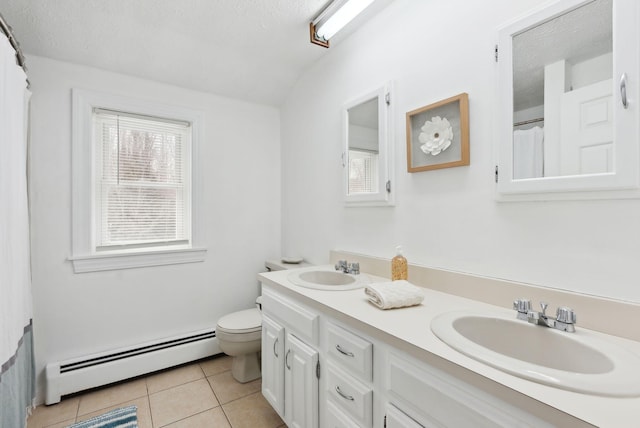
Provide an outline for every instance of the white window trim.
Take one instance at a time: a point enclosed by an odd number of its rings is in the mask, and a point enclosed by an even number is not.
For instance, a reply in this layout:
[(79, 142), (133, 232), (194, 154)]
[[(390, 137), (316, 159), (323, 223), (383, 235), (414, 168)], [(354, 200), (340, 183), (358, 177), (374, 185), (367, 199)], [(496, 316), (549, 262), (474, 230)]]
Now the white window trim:
[[(76, 273), (198, 262), (203, 262), (207, 250), (204, 246), (204, 234), (202, 208), (203, 195), (201, 162), (199, 154), (199, 146), (202, 141), (203, 116), (201, 112), (185, 108), (165, 105), (120, 96), (73, 88), (72, 93), (72, 254), (69, 258)], [(191, 123), (192, 131), (191, 160), (192, 197), (191, 204), (191, 246), (179, 249), (161, 247), (151, 250), (147, 247), (137, 251), (108, 252), (96, 254), (93, 244), (93, 227), (92, 202), (94, 151), (92, 136), (92, 117), (94, 108), (105, 108), (120, 111), (184, 120)]]

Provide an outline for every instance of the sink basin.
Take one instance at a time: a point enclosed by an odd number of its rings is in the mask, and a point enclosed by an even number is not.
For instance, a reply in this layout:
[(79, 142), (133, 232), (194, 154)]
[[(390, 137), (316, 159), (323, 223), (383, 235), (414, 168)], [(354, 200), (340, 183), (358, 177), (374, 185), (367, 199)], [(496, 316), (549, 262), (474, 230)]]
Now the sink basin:
[(350, 290), (364, 287), (369, 281), (368, 277), (364, 274), (355, 275), (342, 273), (334, 270), (330, 267), (319, 268), (314, 266), (313, 268), (301, 269), (288, 275), (288, 280), (294, 284), (303, 287), (324, 290), (332, 290), (336, 291), (343, 290)]
[(607, 341), (594, 333), (579, 329), (574, 333), (568, 333), (528, 323), (507, 315), (466, 312), (448, 312), (433, 318), (431, 329), (435, 335), (452, 348), (474, 359), (516, 376), (562, 389), (603, 396), (640, 396), (640, 357), (615, 343)]
[(354, 276), (341, 273), (342, 272), (322, 271), (311, 271), (300, 273), (298, 276), (300, 280), (316, 284), (332, 286), (339, 286), (352, 284), (356, 282)]

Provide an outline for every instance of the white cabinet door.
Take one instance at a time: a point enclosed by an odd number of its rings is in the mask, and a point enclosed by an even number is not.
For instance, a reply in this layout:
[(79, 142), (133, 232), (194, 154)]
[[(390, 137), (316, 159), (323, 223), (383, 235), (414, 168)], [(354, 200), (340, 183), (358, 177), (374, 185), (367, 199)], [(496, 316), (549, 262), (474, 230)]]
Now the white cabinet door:
[(319, 387), (316, 369), (318, 362), (318, 352), (291, 334), (286, 334), (285, 370), (285, 422), (289, 428), (317, 428), (319, 423), (318, 409), (319, 405)]
[(262, 332), (262, 393), (265, 398), (282, 418), (284, 418), (284, 363), (285, 335), (284, 328), (268, 316), (263, 313)]

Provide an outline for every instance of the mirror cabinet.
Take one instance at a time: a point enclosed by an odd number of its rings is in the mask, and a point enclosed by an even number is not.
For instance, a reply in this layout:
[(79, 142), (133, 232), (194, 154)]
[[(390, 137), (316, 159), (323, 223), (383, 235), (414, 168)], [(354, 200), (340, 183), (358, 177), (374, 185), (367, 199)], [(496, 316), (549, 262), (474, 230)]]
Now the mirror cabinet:
[(343, 179), (345, 203), (349, 206), (393, 205), (393, 196), (391, 178), (393, 149), (390, 140), (391, 121), (390, 106), (390, 83), (345, 104), (343, 111), (343, 150), (342, 155)]
[(497, 160), (495, 172), (499, 199), (570, 199), (638, 196), (640, 183), (639, 117), (640, 2), (633, 0), (562, 0), (545, 6), (499, 28), (496, 56), (498, 70), (497, 89)]

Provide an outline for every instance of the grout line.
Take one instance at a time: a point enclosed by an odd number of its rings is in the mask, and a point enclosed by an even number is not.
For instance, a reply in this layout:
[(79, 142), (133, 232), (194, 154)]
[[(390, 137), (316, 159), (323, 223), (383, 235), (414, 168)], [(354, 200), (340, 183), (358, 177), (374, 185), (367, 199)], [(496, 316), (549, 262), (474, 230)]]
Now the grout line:
[(217, 395), (213, 387), (213, 386), (209, 380), (209, 377), (205, 377), (206, 380), (215, 398), (218, 403), (219, 408), (220, 407), (222, 406), (222, 402), (221, 401)]
[[(199, 363), (196, 363), (201, 372), (202, 376), (195, 379), (180, 381), (183, 383), (179, 383), (150, 393), (148, 388), (148, 384), (146, 384), (146, 379), (155, 376), (159, 373), (153, 373), (145, 377), (145, 383), (147, 387), (147, 395), (154, 395), (159, 393), (173, 388), (191, 383), (199, 380), (208, 378), (204, 372), (204, 370), (200, 367)], [(177, 370), (183, 367), (187, 367), (190, 365), (185, 365), (177, 367), (163, 371), (163, 373), (169, 373), (173, 370)]]
[(203, 378), (207, 378), (207, 376), (205, 372), (204, 371), (204, 370), (199, 362), (197, 363), (196, 363), (198, 367), (202, 373), (202, 375), (205, 377)]
[[(151, 424), (151, 428), (153, 428), (154, 427), (153, 414), (150, 402), (150, 397), (148, 393), (147, 395), (147, 400), (149, 412), (149, 415)], [(137, 422), (136, 420), (136, 424), (137, 426)]]
[(156, 428), (161, 428), (169, 426), (193, 417), (210, 411), (221, 406), (218, 406), (211, 408), (195, 413), (178, 420), (174, 421), (162, 426)]
[[(256, 391), (248, 393), (247, 394), (240, 397), (238, 397), (223, 404), (226, 405), (234, 402), (248, 397), (259, 393), (261, 394), (261, 390), (257, 390), (259, 391)], [(221, 405), (222, 407), (222, 404)]]
[[(193, 380), (187, 382), (155, 393), (151, 395), (156, 395), (156, 394), (167, 391), (170, 389), (186, 385), (192, 383), (199, 382), (203, 380), (207, 383), (213, 394), (217, 402), (217, 397), (206, 377), (205, 378), (201, 378)], [(198, 414), (206, 412), (221, 406), (218, 400), (218, 404), (203, 410), (200, 412), (189, 415), (177, 420), (164, 425), (157, 427), (159, 428), (168, 426), (182, 420), (187, 419)], [(156, 427), (153, 422), (153, 413), (151, 408), (150, 399), (150, 395), (147, 394), (149, 401), (149, 407), (151, 415), (152, 421), (152, 426)]]
[[(228, 402), (223, 405), (221, 404), (220, 406), (231, 428), (234, 428), (227, 414), (227, 412), (224, 406), (225, 406), (234, 402), (254, 395), (261, 394), (261, 390), (260, 390), (235, 399)], [(287, 428), (286, 424), (282, 423), (284, 424), (277, 425), (277, 428), (283, 428), (281, 427)], [(280, 419), (280, 417), (275, 410), (274, 408), (273, 411)]]
[(227, 414), (227, 413), (222, 404), (221, 403), (220, 407), (230, 427), (233, 428), (233, 426)]
[[(149, 377), (150, 376), (146, 376), (144, 377), (146, 393), (146, 398), (149, 411), (149, 415), (151, 424), (151, 428), (154, 428), (153, 415), (151, 408), (150, 398), (149, 389), (147, 381)], [(136, 412), (136, 416), (138, 419), (138, 408)], [(138, 421), (137, 419), (136, 424), (136, 426)]]
[(78, 400), (77, 406), (76, 409), (76, 414), (74, 418), (74, 423), (77, 423), (78, 421), (80, 405), (81, 404), (82, 396), (80, 396)]

